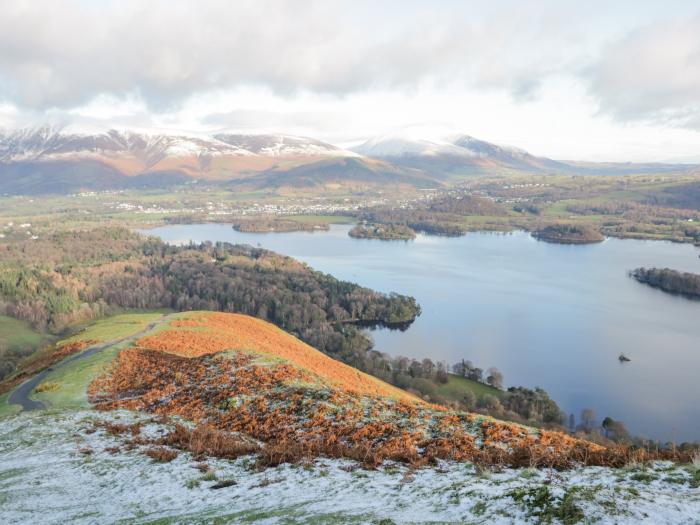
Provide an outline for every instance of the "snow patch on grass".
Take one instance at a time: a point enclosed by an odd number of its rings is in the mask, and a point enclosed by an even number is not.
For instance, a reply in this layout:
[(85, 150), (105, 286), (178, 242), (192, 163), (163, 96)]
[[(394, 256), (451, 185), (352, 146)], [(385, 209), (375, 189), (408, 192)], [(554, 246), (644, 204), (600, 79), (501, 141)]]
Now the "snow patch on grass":
[(157, 437), (166, 429), (147, 416), (124, 411), (109, 413), (81, 411), (22, 414), (0, 420), (0, 514), (3, 523), (111, 523), (122, 520), (137, 524), (160, 520), (177, 523), (208, 522), (218, 519), (233, 522), (280, 523), (381, 523), (468, 522), (491, 523), (611, 523), (696, 524), (700, 515), (700, 489), (693, 487), (693, 469), (662, 462), (620, 470), (592, 467), (565, 472), (525, 469), (507, 469), (499, 472), (478, 470), (469, 464), (442, 463), (438, 467), (413, 470), (403, 465), (389, 464), (376, 470), (365, 470), (350, 461), (320, 459), (309, 465), (287, 465), (256, 472), (253, 459), (244, 457), (234, 461), (210, 459), (203, 465), (182, 452), (170, 463), (158, 463), (145, 456), (140, 449), (126, 450), (119, 438), (108, 434), (102, 427), (93, 432), (93, 421), (106, 419), (121, 423), (147, 422), (141, 429), (142, 436)]

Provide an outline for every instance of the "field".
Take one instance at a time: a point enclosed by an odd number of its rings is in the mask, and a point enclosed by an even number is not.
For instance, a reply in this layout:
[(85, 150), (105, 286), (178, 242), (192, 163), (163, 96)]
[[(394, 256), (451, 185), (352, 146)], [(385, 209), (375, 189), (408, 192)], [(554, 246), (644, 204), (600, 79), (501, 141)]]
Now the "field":
[[(132, 312), (111, 316), (85, 325), (74, 335), (47, 346), (21, 362), (17, 371), (1, 384), (7, 388), (12, 388), (37, 372), (50, 366), (54, 368), (29, 398), (37, 400), (52, 408), (87, 408), (87, 387), (96, 376), (103, 372), (106, 366), (117, 356), (120, 349), (129, 344), (127, 341), (108, 348), (84, 359), (78, 359), (62, 367), (58, 363), (65, 358), (79, 354), (86, 349), (95, 345), (123, 339), (143, 331), (151, 324), (164, 317), (168, 310), (136, 313)], [(7, 394), (0, 397), (0, 414), (16, 412), (14, 406), (7, 405)]]
[(110, 363), (116, 358), (119, 352), (120, 347), (112, 347), (89, 357), (75, 361), (68, 365), (59, 368), (50, 373), (42, 383), (36, 389), (41, 390), (42, 385), (49, 385), (49, 389), (42, 392), (36, 391), (30, 398), (42, 402), (51, 409), (72, 409), (89, 408), (87, 393), (88, 386), (94, 378), (105, 371)]
[(480, 397), (484, 395), (492, 395), (498, 397), (503, 396), (503, 391), (485, 384), (452, 374), (448, 374), (448, 383), (442, 384), (437, 384), (437, 393), (441, 396), (454, 400), (462, 400), (465, 391), (472, 392), (475, 396)]
[(59, 341), (58, 345), (63, 345), (86, 340), (98, 342), (104, 342), (122, 338), (142, 330), (150, 323), (152, 323), (171, 311), (167, 309), (160, 310), (134, 311), (126, 313), (114, 315), (103, 319), (86, 324), (78, 329), (74, 335)]
[(13, 372), (18, 363), (35, 353), (39, 349), (48, 344), (55, 338), (37, 331), (27, 322), (18, 320), (4, 315), (0, 315), (0, 380)]
[(585, 224), (600, 229), (605, 235), (625, 238), (662, 239), (680, 242), (700, 242), (700, 224), (699, 175), (688, 172), (676, 174), (656, 174), (613, 176), (578, 176), (507, 174), (469, 178), (433, 191), (405, 190), (398, 192), (376, 191), (372, 193), (330, 192), (319, 190), (314, 193), (236, 192), (215, 185), (159, 190), (135, 190), (89, 193), (64, 196), (25, 197), (0, 197), (0, 225), (0, 230), (8, 241), (26, 233), (16, 229), (17, 224), (30, 223), (32, 233), (40, 236), (57, 229), (68, 230), (87, 227), (124, 226), (139, 228), (174, 223), (220, 222), (229, 223), (245, 218), (277, 216), (304, 222), (329, 224), (350, 222), (364, 211), (382, 207), (405, 210), (440, 196), (466, 194), (496, 202), (502, 213), (462, 213), (449, 218), (445, 223), (465, 232), (474, 230), (507, 231), (515, 229), (535, 230), (551, 222)]
[(0, 348), (14, 349), (19, 348), (37, 348), (43, 344), (46, 340), (46, 336), (37, 332), (32, 329), (29, 323), (17, 320), (8, 316), (0, 315)]
[(295, 220), (301, 222), (310, 222), (314, 223), (319, 222), (329, 224), (348, 224), (354, 222), (355, 219), (353, 217), (345, 215), (297, 215), (287, 217), (291, 220)]

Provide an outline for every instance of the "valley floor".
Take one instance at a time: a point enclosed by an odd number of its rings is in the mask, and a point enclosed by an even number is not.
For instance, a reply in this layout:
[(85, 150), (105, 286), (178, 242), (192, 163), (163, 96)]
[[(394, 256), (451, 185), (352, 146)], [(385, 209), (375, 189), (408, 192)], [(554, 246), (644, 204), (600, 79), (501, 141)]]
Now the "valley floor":
[[(0, 520), (4, 523), (326, 523), (607, 523), (700, 524), (700, 466), (678, 467), (666, 462), (617, 470), (593, 467), (565, 472), (526, 469), (476, 472), (472, 465), (443, 463), (437, 468), (413, 469), (389, 464), (377, 470), (365, 470), (348, 461), (319, 460), (308, 466), (284, 466), (257, 471), (253, 459), (208, 460), (209, 474), (202, 474), (192, 456), (182, 453), (170, 463), (155, 463), (138, 450), (107, 451), (121, 442), (101, 429), (94, 431), (94, 421), (118, 419), (122, 423), (150, 418), (130, 412), (63, 411), (27, 413), (0, 419)], [(141, 432), (152, 435), (164, 432), (164, 426), (151, 421)]]

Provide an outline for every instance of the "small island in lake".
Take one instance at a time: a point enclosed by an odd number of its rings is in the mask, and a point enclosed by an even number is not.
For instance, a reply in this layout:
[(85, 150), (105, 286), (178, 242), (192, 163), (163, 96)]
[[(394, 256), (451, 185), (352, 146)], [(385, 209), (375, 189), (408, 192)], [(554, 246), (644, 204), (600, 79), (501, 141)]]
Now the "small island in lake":
[(240, 232), (253, 233), (282, 232), (311, 231), (325, 231), (329, 230), (329, 224), (322, 222), (310, 222), (291, 219), (256, 217), (257, 218), (243, 219), (232, 224), (233, 229)]
[(408, 226), (399, 224), (358, 224), (349, 231), (348, 236), (355, 238), (369, 239), (390, 240), (413, 240), (416, 236), (416, 232)]
[(662, 269), (656, 268), (638, 268), (630, 272), (630, 276), (636, 279), (637, 281), (659, 289), (668, 293), (680, 295), (696, 299), (700, 299), (700, 275), (686, 272), (681, 272), (667, 268)]
[(586, 244), (602, 242), (605, 238), (599, 231), (589, 226), (584, 225), (562, 224), (552, 224), (531, 233), (536, 239), (551, 243), (568, 244)]

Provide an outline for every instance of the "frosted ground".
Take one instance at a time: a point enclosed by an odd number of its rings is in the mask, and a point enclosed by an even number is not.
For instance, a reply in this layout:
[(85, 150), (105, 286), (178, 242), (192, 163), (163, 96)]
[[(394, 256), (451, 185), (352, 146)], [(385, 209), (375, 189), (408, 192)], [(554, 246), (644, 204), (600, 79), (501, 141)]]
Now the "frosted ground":
[[(283, 466), (257, 472), (252, 458), (207, 461), (214, 474), (205, 475), (194, 467), (196, 463), (189, 455), (181, 453), (172, 463), (155, 463), (137, 450), (112, 454), (104, 449), (120, 444), (120, 439), (101, 431), (86, 433), (93, 421), (117, 418), (122, 423), (144, 417), (126, 412), (107, 414), (86, 411), (76, 412), (23, 414), (0, 420), (0, 522), (5, 524), (24, 523), (370, 523), (559, 523), (700, 524), (700, 466), (677, 467), (669, 463), (657, 463), (650, 467), (634, 465), (624, 469), (587, 468), (569, 472), (523, 470), (477, 471), (469, 464), (442, 464), (438, 468), (411, 470), (403, 466), (389, 465), (375, 471), (364, 470), (347, 461), (321, 460), (306, 466)], [(157, 436), (165, 427), (151, 422), (141, 432)]]

